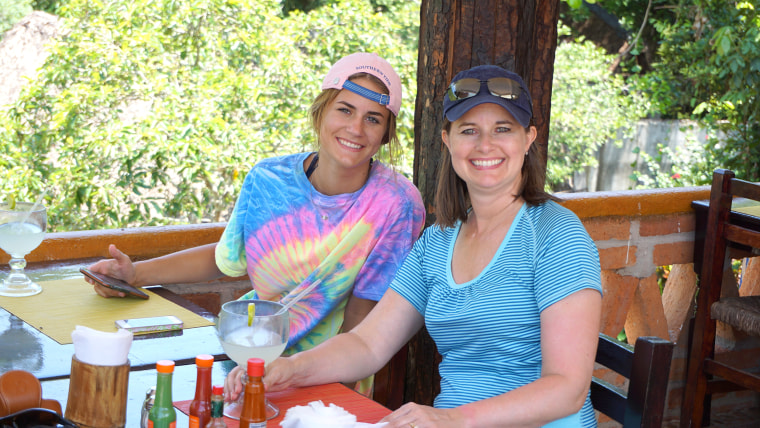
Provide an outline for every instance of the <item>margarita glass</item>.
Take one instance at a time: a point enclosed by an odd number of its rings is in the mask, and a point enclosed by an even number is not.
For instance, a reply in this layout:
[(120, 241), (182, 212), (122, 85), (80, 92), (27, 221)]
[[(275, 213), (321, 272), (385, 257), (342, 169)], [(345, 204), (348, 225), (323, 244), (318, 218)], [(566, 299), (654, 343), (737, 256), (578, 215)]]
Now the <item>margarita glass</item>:
[[(217, 323), (217, 335), (226, 354), (241, 367), (246, 367), (248, 358), (261, 358), (268, 364), (281, 355), (287, 345), (289, 334), (289, 311), (278, 312), (285, 306), (277, 302), (261, 300), (237, 300), (225, 303), (222, 307)], [(223, 415), (239, 420), (242, 404), (243, 394), (241, 393), (237, 401), (227, 404)], [(266, 400), (267, 420), (279, 415), (279, 408)], [(248, 310), (249, 304), (255, 304), (255, 313), (249, 327), (248, 320)]]
[(0, 203), (0, 248), (11, 256), (10, 264), (11, 270), (7, 276), (0, 284), (0, 295), (15, 297), (32, 296), (42, 291), (41, 287), (30, 279), (24, 272), (26, 265), (25, 256), (40, 245), (44, 237), (46, 229), (46, 208), (42, 205), (25, 202), (18, 202), (13, 209), (8, 203)]

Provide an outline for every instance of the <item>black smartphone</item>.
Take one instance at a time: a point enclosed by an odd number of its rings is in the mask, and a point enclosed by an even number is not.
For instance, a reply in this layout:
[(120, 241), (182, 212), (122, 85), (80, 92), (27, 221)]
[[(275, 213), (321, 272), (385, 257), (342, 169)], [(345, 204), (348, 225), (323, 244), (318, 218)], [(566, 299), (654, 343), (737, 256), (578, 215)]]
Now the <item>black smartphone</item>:
[(98, 284), (111, 289), (122, 292), (128, 295), (143, 299), (149, 299), (149, 295), (137, 288), (121, 280), (94, 272), (86, 268), (83, 267), (79, 269), (81, 273), (98, 283)]

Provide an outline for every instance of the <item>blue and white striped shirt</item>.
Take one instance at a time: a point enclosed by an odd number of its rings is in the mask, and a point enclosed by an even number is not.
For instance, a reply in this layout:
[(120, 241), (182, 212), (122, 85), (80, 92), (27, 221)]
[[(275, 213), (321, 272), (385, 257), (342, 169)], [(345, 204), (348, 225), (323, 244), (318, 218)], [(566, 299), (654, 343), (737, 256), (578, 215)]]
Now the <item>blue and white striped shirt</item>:
[[(553, 201), (536, 206), (522, 206), (494, 257), (478, 276), (469, 282), (456, 285), (451, 272), (451, 263), (454, 246), (461, 224), (442, 230), (436, 226), (427, 228), (396, 275), (391, 287), (411, 303), (424, 316), (426, 326), (443, 358), (439, 368), (441, 376), (441, 392), (435, 400), (435, 407), (449, 408), (502, 394), (536, 380), (541, 376), (540, 313), (549, 306), (577, 291), (588, 288), (602, 292), (599, 259), (596, 246), (575, 214)], [(580, 413), (581, 427), (597, 426), (592, 406), (588, 397)]]

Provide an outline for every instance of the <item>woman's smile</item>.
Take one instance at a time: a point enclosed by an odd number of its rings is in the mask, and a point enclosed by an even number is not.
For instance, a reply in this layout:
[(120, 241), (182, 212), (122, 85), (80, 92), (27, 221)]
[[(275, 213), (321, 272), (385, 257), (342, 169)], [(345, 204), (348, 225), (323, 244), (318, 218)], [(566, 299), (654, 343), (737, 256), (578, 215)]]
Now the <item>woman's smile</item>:
[(350, 149), (360, 150), (363, 146), (353, 143), (350, 141), (345, 139), (339, 138), (338, 137), (338, 142), (342, 145)]
[(504, 158), (499, 158), (501, 159), (496, 159), (486, 160), (474, 159), (470, 161), (475, 167), (485, 169), (496, 167), (504, 162)]

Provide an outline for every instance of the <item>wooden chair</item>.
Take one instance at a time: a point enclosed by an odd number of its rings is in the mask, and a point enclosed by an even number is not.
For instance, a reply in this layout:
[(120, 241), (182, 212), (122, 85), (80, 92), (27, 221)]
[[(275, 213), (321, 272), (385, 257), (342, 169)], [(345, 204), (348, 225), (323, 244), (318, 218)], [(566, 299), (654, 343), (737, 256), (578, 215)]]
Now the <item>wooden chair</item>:
[(633, 347), (604, 334), (600, 334), (596, 358), (597, 363), (629, 379), (629, 384), (627, 392), (620, 388), (596, 377), (592, 378), (591, 391), (591, 400), (595, 409), (622, 424), (624, 428), (640, 427), (655, 428), (662, 426), (673, 348), (675, 344), (657, 337), (639, 337)]
[[(681, 412), (681, 427), (701, 427), (704, 419), (709, 422), (711, 393), (747, 389), (760, 390), (760, 375), (714, 360), (716, 328), (716, 321), (720, 321), (753, 335), (760, 336), (760, 296), (739, 297), (733, 280), (723, 288), (724, 269), (730, 269), (731, 258), (757, 254), (760, 247), (760, 231), (750, 229), (739, 224), (732, 214), (733, 197), (739, 197), (760, 201), (760, 185), (737, 179), (731, 171), (719, 169), (714, 172), (706, 224), (703, 248), (695, 248), (695, 253), (701, 251), (702, 268), (699, 277), (699, 288), (697, 294), (697, 307), (692, 329), (687, 375)], [(724, 380), (713, 379), (715, 375)]]
[(38, 408), (44, 408), (55, 412), (60, 415), (63, 415), (62, 408), (59, 402), (53, 399), (46, 399), (42, 398), (42, 388), (39, 380), (32, 373), (22, 370), (11, 370), (0, 375), (0, 417), (7, 416), (27, 409)]

